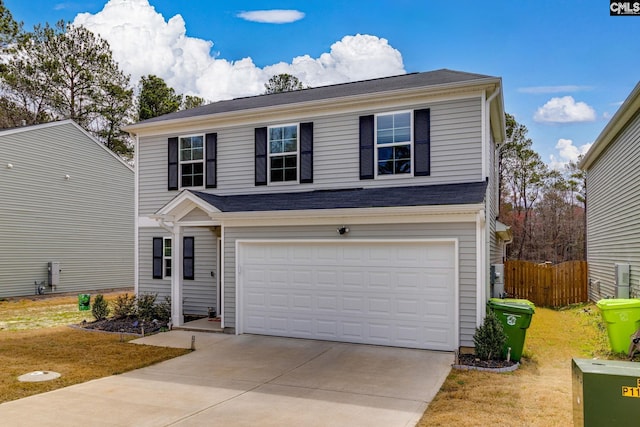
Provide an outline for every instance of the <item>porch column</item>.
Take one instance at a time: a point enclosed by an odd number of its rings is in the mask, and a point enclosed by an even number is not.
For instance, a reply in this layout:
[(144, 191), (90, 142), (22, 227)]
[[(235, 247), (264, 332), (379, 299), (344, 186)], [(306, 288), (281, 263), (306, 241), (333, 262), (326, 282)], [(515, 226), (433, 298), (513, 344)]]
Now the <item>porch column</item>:
[(183, 308), (182, 271), (183, 235), (182, 226), (174, 224), (172, 239), (172, 267), (171, 290), (171, 304), (172, 322), (174, 326), (181, 326), (183, 323)]

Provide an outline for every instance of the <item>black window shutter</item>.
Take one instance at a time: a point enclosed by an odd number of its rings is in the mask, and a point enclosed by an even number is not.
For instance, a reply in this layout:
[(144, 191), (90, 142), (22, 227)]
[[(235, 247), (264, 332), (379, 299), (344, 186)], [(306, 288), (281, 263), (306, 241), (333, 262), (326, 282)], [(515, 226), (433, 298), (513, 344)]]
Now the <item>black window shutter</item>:
[(217, 133), (209, 133), (211, 134), (206, 134), (205, 138), (206, 144), (205, 148), (206, 158), (206, 188), (216, 188), (217, 184)]
[(430, 110), (428, 109), (414, 110), (414, 176), (430, 176)]
[(183, 237), (183, 278), (186, 280), (194, 280), (194, 237)]
[(265, 127), (255, 129), (255, 186), (267, 185), (267, 128)]
[(178, 190), (178, 170), (179, 166), (178, 157), (178, 137), (168, 138), (168, 190)]
[(313, 183), (313, 122), (306, 123), (300, 123), (300, 183)]
[(154, 237), (153, 240), (153, 279), (163, 279), (163, 238), (159, 237), (160, 238)]
[(374, 116), (372, 115), (360, 117), (359, 136), (360, 162), (360, 179), (374, 179)]

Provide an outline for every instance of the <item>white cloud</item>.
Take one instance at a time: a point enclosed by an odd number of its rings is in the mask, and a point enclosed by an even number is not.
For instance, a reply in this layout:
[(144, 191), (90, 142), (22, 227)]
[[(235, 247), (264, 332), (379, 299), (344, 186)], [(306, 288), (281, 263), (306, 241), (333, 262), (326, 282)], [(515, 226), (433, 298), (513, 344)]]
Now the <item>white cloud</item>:
[(565, 96), (563, 97), (555, 97), (550, 100), (543, 106), (538, 108), (534, 116), (534, 120), (538, 122), (549, 123), (566, 123), (579, 122), (594, 121), (596, 118), (595, 110), (584, 102), (576, 102), (572, 96)]
[(571, 161), (576, 162), (579, 156), (585, 154), (593, 144), (590, 143), (579, 146), (575, 146), (572, 140), (568, 139), (564, 139), (560, 138), (555, 147), (558, 152), (558, 156), (554, 155), (550, 155), (550, 160), (549, 167), (557, 170), (561, 170)]
[(346, 36), (332, 45), (330, 51), (315, 59), (306, 54), (292, 59), (290, 63), (283, 62), (262, 68), (257, 67), (249, 57), (236, 61), (229, 61), (211, 53), (213, 42), (187, 36), (185, 22), (180, 14), (167, 20), (152, 7), (147, 0), (110, 0), (101, 11), (95, 14), (84, 13), (76, 16), (74, 24), (81, 25), (98, 34), (110, 43), (115, 59), (126, 73), (131, 74), (132, 83), (137, 83), (142, 75), (154, 74), (162, 78), (179, 93), (198, 95), (211, 101), (259, 94), (264, 92), (264, 85), (274, 74), (287, 73), (297, 76), (305, 85), (316, 86), (401, 74), (405, 73), (401, 54), (384, 39), (369, 35)]
[(594, 89), (589, 86), (567, 85), (561, 85), (559, 86), (542, 86), (528, 87), (518, 88), (517, 91), (521, 93), (535, 94), (558, 93), (562, 93), (584, 91), (588, 91)]
[(305, 14), (302, 12), (295, 10), (260, 10), (256, 11), (247, 11), (239, 13), (237, 16), (248, 21), (261, 23), (282, 24), (295, 22), (304, 18)]

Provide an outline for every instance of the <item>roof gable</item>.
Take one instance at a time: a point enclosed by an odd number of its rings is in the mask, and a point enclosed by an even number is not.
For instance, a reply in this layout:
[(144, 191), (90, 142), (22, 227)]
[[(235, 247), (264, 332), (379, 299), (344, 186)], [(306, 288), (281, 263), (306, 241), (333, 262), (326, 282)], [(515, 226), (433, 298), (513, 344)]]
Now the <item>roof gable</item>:
[(48, 130), (54, 132), (59, 128), (71, 126), (90, 141), (95, 144), (116, 160), (116, 161), (124, 166), (132, 173), (134, 172), (133, 167), (99, 141), (73, 120), (69, 119), (20, 127), (2, 130), (0, 130), (0, 144), (2, 143), (4, 137), (37, 131)]

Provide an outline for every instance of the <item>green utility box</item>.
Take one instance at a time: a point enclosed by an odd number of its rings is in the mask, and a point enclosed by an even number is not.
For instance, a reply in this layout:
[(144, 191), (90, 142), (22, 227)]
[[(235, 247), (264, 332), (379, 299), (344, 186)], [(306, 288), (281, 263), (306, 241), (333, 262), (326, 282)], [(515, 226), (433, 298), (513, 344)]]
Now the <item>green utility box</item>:
[(635, 362), (581, 359), (572, 359), (573, 416), (574, 426), (590, 426), (594, 427), (609, 426), (629, 426), (638, 425), (640, 418), (640, 364)]
[(526, 331), (530, 325), (535, 310), (532, 302), (515, 302), (497, 298), (491, 298), (488, 303), (488, 308), (492, 310), (497, 316), (501, 323), (507, 336), (507, 341), (503, 350), (503, 357), (506, 358), (510, 347), (510, 360), (516, 361), (520, 361), (523, 352), (526, 335)]
[(78, 297), (78, 305), (79, 311), (86, 311), (91, 309), (90, 304), (90, 294), (79, 294)]
[(640, 299), (602, 299), (596, 303), (601, 312), (602, 317), (605, 322), (611, 350), (617, 353), (628, 353), (631, 343), (631, 337), (640, 327)]

